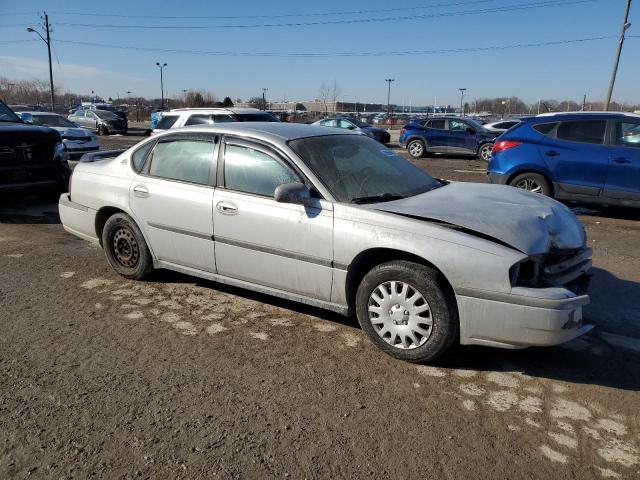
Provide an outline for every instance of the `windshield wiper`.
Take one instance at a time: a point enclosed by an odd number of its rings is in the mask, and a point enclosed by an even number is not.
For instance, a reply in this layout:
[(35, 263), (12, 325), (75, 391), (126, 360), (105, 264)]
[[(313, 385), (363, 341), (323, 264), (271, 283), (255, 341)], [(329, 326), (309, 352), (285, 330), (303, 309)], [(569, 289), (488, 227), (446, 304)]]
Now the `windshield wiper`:
[(351, 202), (357, 204), (372, 203), (388, 201), (396, 200), (404, 198), (402, 195), (387, 192), (378, 195), (358, 197), (352, 199)]

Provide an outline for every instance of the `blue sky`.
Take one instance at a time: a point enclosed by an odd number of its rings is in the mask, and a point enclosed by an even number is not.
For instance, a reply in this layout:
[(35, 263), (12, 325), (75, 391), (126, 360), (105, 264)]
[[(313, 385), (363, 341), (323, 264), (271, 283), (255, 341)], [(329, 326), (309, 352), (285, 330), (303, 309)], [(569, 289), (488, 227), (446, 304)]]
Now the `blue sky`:
[[(12, 78), (47, 79), (46, 47), (22, 24), (35, 24), (40, 20), (37, 12), (48, 11), (54, 31), (54, 81), (64, 89), (82, 93), (95, 92), (106, 98), (129, 90), (138, 95), (159, 96), (159, 74), (155, 61), (167, 62), (164, 88), (169, 96), (180, 96), (183, 89), (207, 89), (219, 97), (246, 98), (261, 94), (261, 87), (267, 87), (270, 100), (307, 100), (317, 97), (320, 84), (337, 82), (341, 88), (341, 101), (386, 102), (386, 78), (393, 77), (392, 102), (400, 104), (458, 104), (460, 87), (466, 87), (469, 98), (515, 95), (533, 103), (539, 98), (573, 99), (580, 102), (585, 92), (591, 100), (602, 99), (606, 92), (617, 40), (612, 38), (551, 46), (434, 54), (305, 58), (191, 54), (108, 48), (86, 45), (90, 43), (147, 48), (226, 52), (259, 52), (283, 54), (352, 52), (365, 53), (455, 49), (539, 43), (619, 35), (626, 0), (595, 0), (569, 4), (570, 0), (429, 0), (275, 1), (128, 1), (93, 2), (70, 0), (28, 1), (0, 0), (0, 75)], [(640, 38), (629, 38), (625, 45), (614, 96), (616, 100), (640, 103), (640, 65), (638, 54)], [(92, 24), (166, 26), (216, 26), (346, 21), (353, 23), (257, 28), (195, 28), (179, 29), (99, 28), (64, 24)], [(630, 35), (640, 35), (640, 1), (632, 5)], [(254, 18), (262, 14), (270, 16), (332, 12), (340, 14), (292, 17)], [(418, 15), (428, 16), (423, 18), (360, 22), (385, 17), (414, 17)], [(504, 11), (517, 5), (545, 4), (540, 8)], [(450, 14), (484, 9), (501, 10), (488, 13)], [(195, 17), (175, 19), (148, 18), (152, 15)], [(69, 15), (62, 12), (88, 13), (92, 15)], [(96, 14), (124, 15), (120, 17), (93, 16)], [(376, 10), (365, 13), (345, 13), (359, 10)]]

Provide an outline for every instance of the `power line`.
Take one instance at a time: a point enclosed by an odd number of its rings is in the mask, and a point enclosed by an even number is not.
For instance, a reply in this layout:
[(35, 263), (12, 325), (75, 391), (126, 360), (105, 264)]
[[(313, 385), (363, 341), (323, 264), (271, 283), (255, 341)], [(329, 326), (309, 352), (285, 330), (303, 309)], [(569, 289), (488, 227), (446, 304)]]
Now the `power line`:
[(527, 10), (548, 7), (566, 6), (599, 2), (604, 0), (556, 0), (507, 6), (452, 12), (431, 13), (406, 16), (354, 19), (345, 19), (307, 22), (253, 24), (219, 25), (134, 25), (73, 23), (57, 22), (56, 26), (75, 27), (129, 29), (220, 29), (282, 27), (297, 27), (365, 23), (375, 23), (414, 20), (472, 15)]
[[(107, 44), (59, 39), (55, 38), (56, 42), (83, 46), (164, 53), (238, 57), (276, 57), (299, 58), (323, 58), (346, 57), (371, 57), (394, 56), (429, 55), (479, 52), (503, 50), (568, 45), (617, 38), (616, 36), (608, 35), (603, 36), (542, 42), (524, 43), (478, 47), (467, 47), (443, 49), (386, 51), (372, 52), (264, 52), (238, 52), (174, 49), (170, 49)], [(631, 35), (626, 38), (636, 38)]]
[(109, 17), (116, 18), (177, 19), (249, 19), (272, 18), (285, 18), (308, 17), (323, 16), (346, 15), (354, 15), (374, 13), (383, 13), (399, 11), (423, 10), (428, 8), (460, 6), (465, 5), (483, 3), (492, 3), (505, 0), (469, 0), (463, 1), (414, 6), (380, 9), (367, 9), (347, 11), (316, 12), (261, 15), (234, 15), (230, 16), (210, 15), (187, 16), (173, 15), (140, 15), (118, 14), (60, 11), (51, 11), (52, 14), (74, 16)]

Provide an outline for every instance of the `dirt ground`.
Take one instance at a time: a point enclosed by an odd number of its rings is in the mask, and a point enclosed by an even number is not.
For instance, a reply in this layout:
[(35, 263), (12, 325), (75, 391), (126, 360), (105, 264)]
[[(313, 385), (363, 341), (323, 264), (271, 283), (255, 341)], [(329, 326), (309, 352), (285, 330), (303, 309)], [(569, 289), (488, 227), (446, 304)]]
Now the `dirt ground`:
[[(575, 208), (585, 225), (594, 251), (595, 272), (586, 319), (597, 326), (591, 334), (560, 347), (509, 351), (477, 347), (457, 347), (433, 366), (417, 366), (391, 359), (369, 343), (355, 321), (320, 310), (169, 272), (157, 272), (152, 281), (131, 283), (109, 269), (101, 250), (64, 232), (58, 221), (57, 208), (26, 197), (0, 204), (0, 478), (405, 478), (462, 479), (495, 478), (540, 479), (640, 478), (640, 374), (640, 215), (630, 211)], [(484, 181), (484, 164), (474, 159), (437, 158), (422, 159), (417, 164), (437, 177), (466, 181)], [(104, 149), (136, 142), (136, 137), (111, 137), (103, 142)]]

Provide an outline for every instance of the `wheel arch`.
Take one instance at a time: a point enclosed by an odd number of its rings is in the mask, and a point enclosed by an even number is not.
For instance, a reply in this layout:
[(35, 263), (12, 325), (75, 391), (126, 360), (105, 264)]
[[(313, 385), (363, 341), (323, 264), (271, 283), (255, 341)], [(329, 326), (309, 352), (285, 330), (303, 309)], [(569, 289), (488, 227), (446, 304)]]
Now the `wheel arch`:
[(406, 138), (405, 143), (408, 148), (409, 143), (415, 140), (419, 140), (423, 142), (425, 148), (428, 148), (429, 144), (427, 140), (424, 136), (416, 134), (413, 134)]
[(401, 260), (408, 261), (423, 265), (434, 270), (438, 273), (443, 289), (457, 310), (457, 304), (453, 287), (440, 268), (421, 256), (401, 250), (389, 248), (371, 248), (361, 252), (354, 257), (347, 270), (347, 275), (345, 285), (345, 293), (350, 315), (354, 314), (355, 310), (355, 300), (358, 287), (366, 274), (378, 265), (392, 261)]

